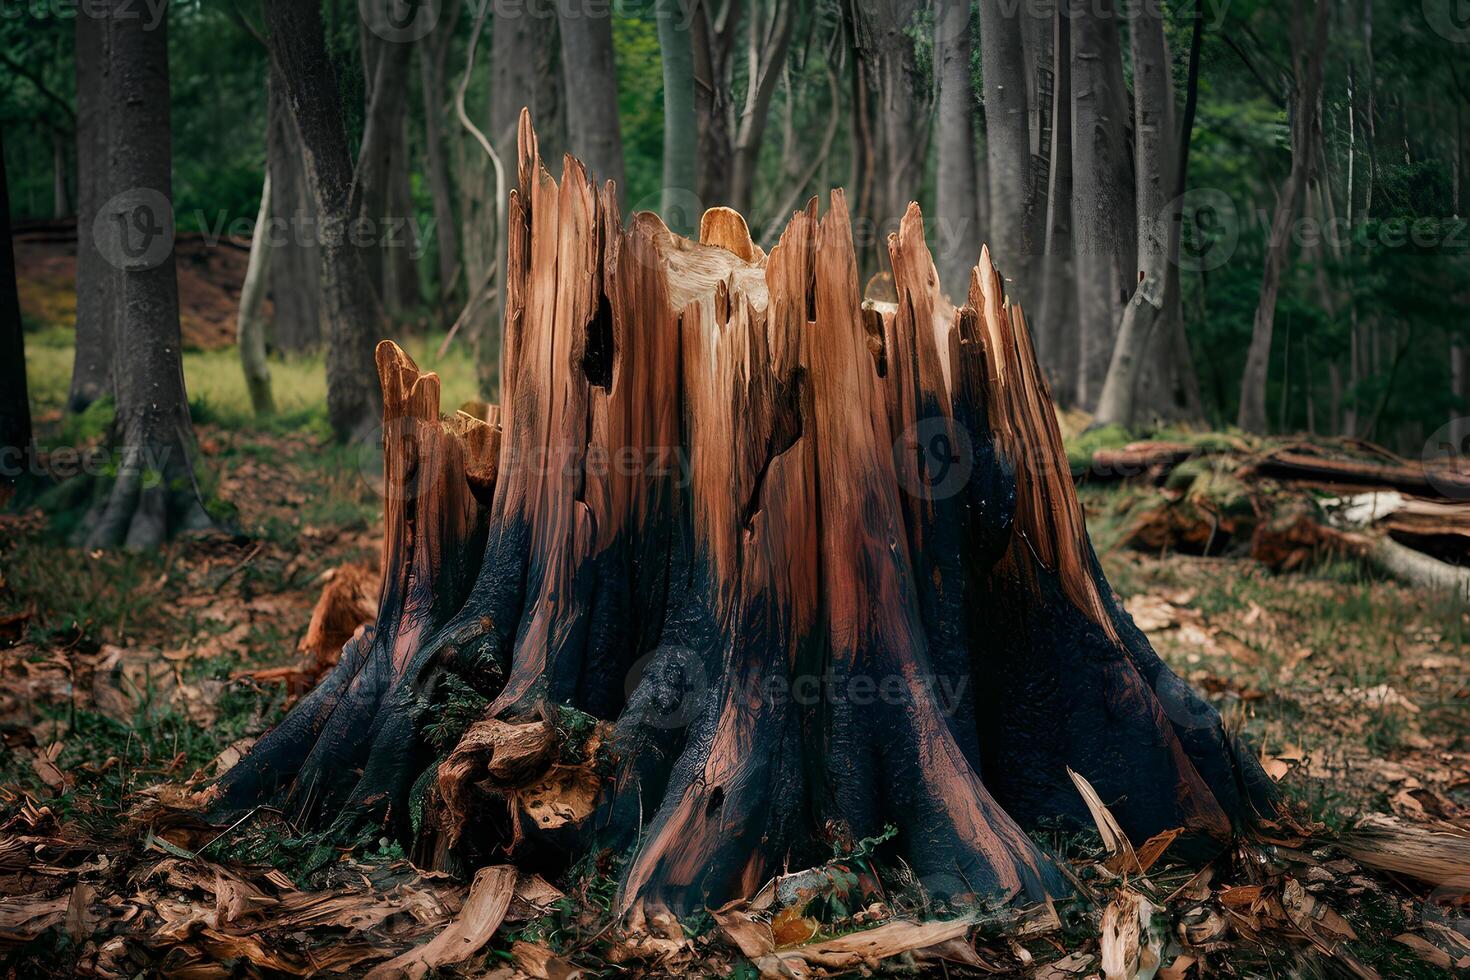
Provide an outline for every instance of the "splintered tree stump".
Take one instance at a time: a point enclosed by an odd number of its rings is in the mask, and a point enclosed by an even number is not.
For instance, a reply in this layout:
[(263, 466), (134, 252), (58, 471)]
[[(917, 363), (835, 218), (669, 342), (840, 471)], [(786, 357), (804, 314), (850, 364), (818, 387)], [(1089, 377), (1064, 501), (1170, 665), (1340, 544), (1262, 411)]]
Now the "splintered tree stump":
[[(412, 843), (420, 859), (462, 869), (497, 859), (563, 865), (595, 847), (625, 851), (618, 908), (644, 903), (682, 913), (752, 893), (774, 874), (819, 862), (845, 843), (896, 829), (891, 847), (935, 896), (1042, 899), (1068, 887), (1028, 829), (1092, 825), (1067, 769), (1086, 777), (1135, 843), (1176, 827), (1201, 851), (1276, 811), (1269, 781), (1211, 708), (1160, 661), (1104, 579), (1085, 528), (1048, 393), (1020, 309), (1007, 303), (987, 251), (958, 309), (941, 292), (916, 205), (888, 243), (896, 301), (863, 301), (844, 195), (796, 213), (769, 255), (754, 245), (739, 214), (721, 208), (704, 215), (699, 243), (680, 238), (647, 212), (623, 226), (611, 185), (599, 186), (569, 157), (559, 183), (543, 167), (527, 117), (519, 129), (519, 189), (511, 195), (502, 405), (487, 420), (440, 416), (438, 381), (387, 341), (377, 351), (385, 405), (386, 502), (383, 583), (377, 624), (347, 644), (339, 664), (217, 787), (223, 812), (270, 802), (312, 823), (372, 821)], [(445, 731), (467, 702), (474, 711), (444, 744)]]

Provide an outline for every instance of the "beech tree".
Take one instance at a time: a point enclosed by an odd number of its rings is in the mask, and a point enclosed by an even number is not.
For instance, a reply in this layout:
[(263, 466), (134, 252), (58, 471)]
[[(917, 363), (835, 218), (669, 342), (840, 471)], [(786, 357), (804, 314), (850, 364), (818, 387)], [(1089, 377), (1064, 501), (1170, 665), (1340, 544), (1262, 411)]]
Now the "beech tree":
[(920, 184), (929, 146), (932, 87), (920, 72), (911, 30), (917, 27), (924, 5), (921, 0), (856, 0), (847, 8), (854, 49), (852, 148), (854, 174), (848, 185), (854, 189), (859, 225), (859, 268), (866, 276), (878, 270), (883, 258), (883, 241), (896, 227)]
[(92, 230), (102, 205), (112, 197), (114, 184), (107, 162), (110, 123), (106, 110), (109, 87), (106, 17), (100, 16), (77, 16), (75, 20), (76, 132), (77, 177), (76, 344), (66, 409), (79, 413), (100, 398), (112, 395), (112, 366), (115, 269), (103, 258)]
[(1138, 284), (1135, 195), (1127, 137), (1128, 91), (1124, 80), (1117, 11), (1111, 0), (1101, 0), (1095, 5), (1084, 5), (1070, 18), (1072, 109), (1072, 232), (1079, 340), (1079, 368), (1076, 395), (1079, 406), (1090, 409), (1096, 405), (1106, 376), (1124, 306)]
[(1032, 198), (1037, 188), (1031, 178), (1031, 118), (1022, 30), (1022, 4), (980, 3), (982, 77), (985, 118), (990, 227), (990, 242), (1005, 270), (1023, 284), (1030, 278), (1028, 257), (1039, 252), (1038, 244), (1042, 239), (1039, 217)]
[(327, 344), (328, 420), (339, 439), (363, 438), (376, 427), (382, 399), (374, 380), (372, 349), (381, 328), (380, 309), (361, 247), (350, 231), (358, 212), (353, 194), (354, 174), (341, 113), (336, 76), (327, 53), (321, 17), (320, 0), (265, 0), (272, 61), (278, 68), (301, 141), (307, 178), (321, 235), (321, 298)]
[(267, 169), (272, 176), (270, 205), (272, 246), (267, 277), (273, 311), (270, 333), (272, 343), (278, 350), (300, 352), (317, 348), (324, 340), (322, 321), (322, 251), (315, 204), (307, 173), (300, 133), (286, 91), (286, 83), (277, 66), (272, 63), (268, 78), (267, 113)]
[(971, 13), (968, 3), (941, 4), (935, 14), (934, 57), (937, 93), (935, 127), (937, 146), (936, 207), (949, 232), (942, 238), (939, 260), (941, 282), (951, 296), (958, 296), (967, 287), (974, 254), (978, 254), (982, 233), (978, 198), (984, 187), (976, 181), (974, 120), (976, 105), (971, 76)]
[[(1291, 145), (1291, 166), (1277, 196), (1270, 229), (1262, 281), (1242, 383), (1237, 425), (1250, 432), (1263, 432), (1267, 429), (1266, 400), (1267, 375), (1271, 356), (1275, 310), (1281, 279), (1291, 252), (1291, 228), (1312, 171), (1316, 128), (1320, 120), (1323, 70), (1330, 5), (1323, 0), (1294, 0), (1292, 11), (1292, 60), (1293, 72), (1290, 109)], [(1310, 30), (1307, 25), (1309, 5), (1315, 12)]]
[(592, 10), (575, 5), (557, 4), (566, 103), (569, 150), (581, 158), (601, 180), (614, 180), (620, 199), (626, 191), (622, 140), (617, 97), (617, 73), (614, 52), (610, 9)]
[(151, 26), (122, 0), (109, 0), (101, 12), (106, 48), (107, 99), (101, 111), (108, 124), (106, 161), (111, 187), (119, 192), (106, 202), (92, 230), (104, 259), (115, 268), (112, 288), (115, 416), (107, 442), (116, 462), (116, 473), (85, 522), (85, 545), (88, 549), (121, 546), (150, 550), (178, 532), (207, 529), (212, 523), (203, 506), (194, 471), (195, 444), (183, 378), (171, 191), (172, 169), (167, 15)]
[[(633, 849), (621, 869), (616, 912), (642, 902), (686, 913), (752, 892), (772, 875), (894, 827), (899, 854), (934, 896), (1039, 899), (1067, 891), (1066, 878), (1025, 830), (1047, 820), (1089, 826), (1071, 771), (1089, 780), (1134, 841), (1182, 827), (1182, 849), (1218, 848), (1236, 829), (1275, 812), (1271, 782), (1209, 707), (1159, 660), (1106, 581), (1092, 548), (1021, 309), (1009, 303), (986, 251), (958, 308), (941, 293), (916, 205), (887, 244), (898, 302), (863, 301), (846, 196), (797, 212), (769, 254), (752, 243), (741, 215), (723, 208), (705, 213), (699, 243), (676, 237), (646, 211), (625, 228), (614, 196), (574, 161), (559, 182), (545, 169), (528, 119), (521, 123), (517, 192), (512, 196), (504, 393), (486, 420), (440, 416), (440, 383), (387, 341), (377, 351), (386, 417), (383, 585), (377, 621), (345, 646), (338, 666), (214, 788), (221, 814), (277, 805), (308, 825), (375, 826), (408, 842), (420, 862), (473, 867), (507, 851), (521, 865), (556, 864), (602, 848)], [(477, 706), (459, 727), (443, 725), (451, 698), (463, 714), (466, 698)]]
[(678, 234), (691, 234), (694, 215), (681, 213), (695, 187), (698, 161), (698, 127), (696, 121), (693, 46), (686, 15), (687, 9), (681, 0), (658, 0), (655, 6), (663, 76), (664, 142), (662, 164), (663, 191), (659, 211), (662, 218)]
[(1175, 118), (1171, 57), (1159, 9), (1143, 4), (1134, 9), (1129, 31), (1133, 71), (1136, 196), (1136, 223), (1140, 280), (1124, 312), (1094, 416), (1096, 424), (1128, 427), (1184, 417), (1200, 418), (1199, 398), (1188, 347), (1182, 336), (1179, 269), (1181, 135)]

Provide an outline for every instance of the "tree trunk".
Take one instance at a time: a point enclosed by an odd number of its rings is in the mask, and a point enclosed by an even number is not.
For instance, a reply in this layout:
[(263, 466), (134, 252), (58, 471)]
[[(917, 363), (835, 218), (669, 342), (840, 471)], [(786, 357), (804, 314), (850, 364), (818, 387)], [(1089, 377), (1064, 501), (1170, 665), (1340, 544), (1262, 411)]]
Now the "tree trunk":
[(1076, 398), (1079, 405), (1090, 410), (1098, 401), (1110, 362), (1121, 315), (1138, 282), (1134, 186), (1127, 140), (1128, 94), (1123, 75), (1117, 15), (1110, 0), (1100, 0), (1098, 5), (1087, 5), (1071, 19), (1072, 67), (1073, 231), (1080, 359)]
[(1243, 376), (1237, 425), (1248, 432), (1265, 432), (1267, 427), (1266, 392), (1272, 343), (1275, 310), (1280, 281), (1291, 252), (1291, 226), (1314, 166), (1315, 131), (1320, 108), (1327, 28), (1330, 6), (1325, 0), (1315, 0), (1315, 23), (1310, 35), (1306, 34), (1305, 0), (1296, 0), (1293, 17), (1295, 87), (1291, 108), (1291, 169), (1279, 192), (1267, 244), (1264, 274)]
[(171, 197), (171, 143), (167, 16), (151, 27), (122, 0), (111, 0), (107, 7), (108, 95), (104, 110), (109, 121), (108, 165), (113, 187), (121, 192), (106, 203), (97, 223), (100, 250), (116, 269), (114, 335), (116, 413), (109, 441), (117, 468), (105, 497), (93, 508), (86, 524), (86, 549), (126, 546), (131, 549), (153, 549), (176, 533), (207, 528), (211, 522), (203, 508), (194, 472), (194, 437), (184, 385)]
[(412, 257), (413, 245), (409, 221), (412, 214), (409, 183), (406, 119), (409, 71), (414, 44), (378, 37), (362, 22), (364, 69), (368, 86), (362, 142), (354, 174), (355, 216), (367, 231), (372, 244), (362, 254), (384, 310), (398, 316), (418, 304), (417, 273)]
[(1040, 315), (1041, 342), (1039, 354), (1055, 400), (1066, 409), (1076, 404), (1080, 356), (1080, 338), (1076, 318), (1075, 258), (1072, 238), (1073, 164), (1070, 18), (1059, 8), (1053, 15), (1053, 46), (1052, 150), (1049, 168)]
[(982, 84), (987, 143), (991, 248), (1002, 268), (1019, 282), (1029, 282), (1029, 258), (1041, 250), (1036, 246), (1042, 237), (1033, 199), (1031, 139), (1026, 60), (1022, 34), (1022, 4), (980, 3)]
[(1179, 296), (1179, 221), (1177, 213), (1178, 150), (1171, 78), (1172, 62), (1159, 11), (1143, 3), (1130, 21), (1134, 101), (1137, 244), (1141, 279), (1122, 319), (1094, 417), (1095, 424), (1132, 428), (1141, 423), (1155, 424), (1183, 416), (1182, 395), (1176, 403), (1173, 377), (1178, 373), (1176, 337), (1183, 319)]
[(461, 260), (454, 207), (454, 188), (451, 183), (442, 119), (448, 112), (444, 103), (446, 92), (446, 60), (455, 38), (450, 22), (440, 24), (419, 49), (421, 83), (424, 105), (425, 165), (434, 219), (437, 260), (437, 302), (441, 325), (447, 328), (455, 318), (455, 299), (459, 294), (456, 281)]
[(33, 444), (23, 334), (10, 221), (10, 203), (4, 158), (3, 131), (0, 131), (0, 506), (4, 506), (15, 487), (23, 481), (30, 469)]
[(897, 231), (907, 205), (919, 192), (929, 145), (931, 84), (920, 73), (911, 32), (917, 25), (924, 6), (920, 0), (856, 0), (853, 4), (856, 59), (861, 67), (861, 82), (865, 87), (867, 133), (871, 143), (871, 165), (866, 174), (872, 188), (866, 211), (859, 213), (860, 270), (866, 274), (886, 266), (886, 236)]
[(114, 186), (106, 159), (110, 120), (105, 106), (109, 92), (106, 19), (100, 16), (75, 17), (78, 201), (76, 285), (77, 305), (74, 363), (67, 401), (67, 411), (81, 412), (98, 399), (112, 395), (112, 354), (115, 270), (102, 255), (93, 228), (103, 204), (112, 196)]
[(65, 132), (59, 128), (52, 128), (53, 186), (53, 199), (52, 214), (55, 219), (64, 219), (72, 214), (68, 182), (67, 153), (67, 141)]
[(272, 177), (271, 226), (271, 265), (267, 278), (270, 285), (273, 313), (270, 335), (272, 343), (280, 350), (298, 352), (314, 349), (322, 342), (322, 244), (315, 206), (304, 162), (304, 151), (286, 91), (285, 80), (273, 65), (269, 74), (267, 168)]
[[(309, 823), (370, 821), (409, 841), (419, 860), (465, 867), (510, 855), (525, 866), (561, 864), (602, 848), (628, 851), (614, 910), (665, 906), (682, 915), (754, 891), (771, 876), (895, 827), (894, 852), (934, 896), (1037, 899), (1065, 891), (1064, 877), (1023, 827), (1091, 825), (1067, 768), (1088, 778), (1135, 841), (1175, 827), (1208, 853), (1273, 805), (1269, 781), (1212, 710), (1159, 661), (1100, 574), (1025, 325), (984, 253), (958, 310), (941, 295), (916, 205), (888, 244), (898, 303), (863, 304), (845, 196), (796, 214), (769, 256), (752, 245), (737, 214), (717, 208), (703, 218), (704, 242), (679, 240), (647, 213), (624, 228), (614, 198), (574, 163), (559, 184), (544, 169), (526, 121), (511, 215), (504, 400), (488, 421), (440, 417), (438, 382), (388, 342), (378, 348), (387, 423), (384, 582), (377, 625), (345, 646), (340, 664), (215, 789), (220, 813), (276, 804)], [(455, 690), (484, 706), (456, 730), (435, 724)]]
[(624, 200), (626, 185), (618, 103), (618, 79), (614, 52), (611, 16), (606, 13), (596, 14), (558, 6), (558, 13), (564, 86), (567, 96), (568, 151), (582, 159), (598, 180), (613, 180), (621, 206)]
[(796, 5), (786, 0), (753, 0), (746, 30), (747, 68), (749, 73), (743, 102), (734, 120), (734, 136), (731, 180), (728, 201), (728, 206), (743, 213), (751, 212), (760, 154), (770, 107), (786, 57), (794, 23)]
[(254, 413), (258, 417), (271, 415), (275, 412), (267, 354), (266, 322), (261, 309), (266, 291), (270, 265), (271, 239), (268, 230), (270, 225), (271, 175), (267, 170), (263, 183), (261, 202), (253, 235), (245, 280), (242, 289), (237, 324), (237, 341), (244, 377)]
[(974, 120), (976, 101), (971, 78), (971, 10), (966, 3), (943, 4), (935, 16), (934, 60), (938, 93), (935, 129), (937, 142), (936, 209), (939, 219), (939, 268), (941, 283), (950, 297), (959, 297), (968, 290), (969, 272), (981, 247), (980, 214), (976, 199), (987, 190), (976, 182)]
[(659, 212), (666, 224), (677, 234), (688, 235), (694, 233), (699, 215), (691, 210), (696, 185), (698, 129), (694, 103), (694, 77), (692, 40), (682, 0), (658, 0), (655, 6), (663, 74), (664, 137), (662, 167), (663, 186)]
[(373, 380), (373, 346), (383, 321), (362, 251), (350, 231), (356, 216), (352, 192), (353, 174), (335, 74), (326, 49), (319, 0), (266, 0), (272, 58), (280, 68), (285, 90), (303, 147), (306, 172), (321, 233), (321, 293), (327, 343), (328, 420), (339, 439), (364, 439), (376, 428), (382, 397)]

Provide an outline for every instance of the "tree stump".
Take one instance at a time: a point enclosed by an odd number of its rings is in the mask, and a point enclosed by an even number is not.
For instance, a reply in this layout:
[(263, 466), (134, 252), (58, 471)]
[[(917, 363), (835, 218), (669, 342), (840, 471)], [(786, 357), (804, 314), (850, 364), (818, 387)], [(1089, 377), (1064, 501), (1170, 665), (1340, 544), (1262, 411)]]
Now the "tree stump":
[(648, 212), (623, 227), (612, 191), (567, 157), (560, 183), (544, 169), (528, 119), (519, 124), (519, 189), (511, 195), (502, 406), (487, 421), (439, 415), (438, 383), (391, 343), (380, 344), (387, 480), (382, 600), (377, 625), (349, 642), (337, 667), (220, 782), (219, 807), (236, 811), (270, 801), (313, 823), (372, 820), (414, 844), (419, 859), (462, 868), (492, 860), (566, 862), (594, 847), (633, 848), (621, 871), (620, 910), (642, 902), (684, 912), (754, 892), (770, 875), (830, 856), (833, 846), (896, 829), (893, 848), (935, 895), (1040, 899), (1067, 886), (1026, 828), (1092, 824), (1067, 768), (1086, 776), (1135, 842), (1177, 827), (1197, 846), (1216, 848), (1275, 807), (1269, 781), (1204, 703), (1159, 660), (1106, 582), (1088, 539), (1050, 401), (1020, 309), (1008, 304), (987, 251), (973, 271), (965, 304), (957, 308), (941, 294), (916, 205), (888, 243), (897, 302), (863, 301), (844, 195), (796, 213), (769, 255), (753, 244), (739, 214), (719, 208), (705, 216), (699, 243), (673, 235)]

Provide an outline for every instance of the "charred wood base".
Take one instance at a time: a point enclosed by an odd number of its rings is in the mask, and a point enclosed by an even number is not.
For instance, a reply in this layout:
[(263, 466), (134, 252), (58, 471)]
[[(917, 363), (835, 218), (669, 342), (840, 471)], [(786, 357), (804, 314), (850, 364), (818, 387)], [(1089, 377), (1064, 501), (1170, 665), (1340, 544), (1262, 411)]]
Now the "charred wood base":
[[(336, 669), (219, 784), (221, 810), (284, 803), (311, 822), (370, 818), (413, 840), (419, 857), (448, 865), (492, 859), (569, 860), (595, 846), (635, 847), (622, 869), (621, 908), (645, 901), (681, 912), (755, 891), (769, 876), (830, 854), (833, 845), (897, 829), (896, 851), (935, 895), (1037, 899), (1066, 890), (1061, 875), (1025, 830), (1040, 824), (1091, 825), (1066, 769), (1085, 775), (1136, 841), (1178, 827), (1199, 848), (1215, 848), (1274, 807), (1268, 779), (1224, 730), (1219, 716), (1158, 659), (1106, 583), (1089, 543), (1049, 399), (1020, 310), (1007, 304), (987, 252), (960, 308), (941, 295), (916, 206), (889, 243), (897, 302), (863, 301), (844, 197), (797, 212), (769, 255), (753, 244), (740, 216), (719, 208), (705, 215), (699, 243), (674, 236), (650, 213), (622, 225), (613, 194), (568, 157), (559, 183), (545, 171), (528, 120), (521, 120), (519, 190), (511, 196), (503, 403), (487, 420), (439, 417), (438, 383), (387, 342), (377, 352), (385, 399), (387, 480), (384, 580), (378, 623), (348, 644)], [(479, 706), (470, 725), (444, 735), (464, 701)]]

